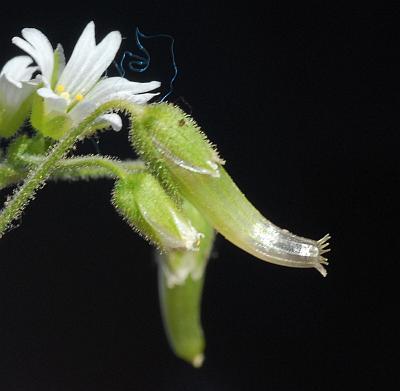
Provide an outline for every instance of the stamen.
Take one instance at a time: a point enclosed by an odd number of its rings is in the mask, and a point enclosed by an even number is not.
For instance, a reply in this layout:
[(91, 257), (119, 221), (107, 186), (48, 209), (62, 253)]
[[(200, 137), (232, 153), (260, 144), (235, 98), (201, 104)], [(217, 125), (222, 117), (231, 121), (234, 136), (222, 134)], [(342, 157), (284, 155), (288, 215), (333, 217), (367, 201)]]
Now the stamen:
[(62, 93), (65, 91), (65, 86), (61, 84), (58, 84), (55, 89), (57, 93), (61, 94)]
[(81, 94), (79, 93), (75, 96), (75, 100), (78, 101), (82, 101), (84, 98), (85, 97)]

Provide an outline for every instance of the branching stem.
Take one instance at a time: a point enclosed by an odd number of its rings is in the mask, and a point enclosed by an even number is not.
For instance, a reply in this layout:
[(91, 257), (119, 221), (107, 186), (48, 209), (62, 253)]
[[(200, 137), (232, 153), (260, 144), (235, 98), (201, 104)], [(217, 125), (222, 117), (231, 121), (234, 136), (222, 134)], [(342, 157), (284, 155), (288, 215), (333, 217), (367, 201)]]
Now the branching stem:
[(30, 171), (25, 181), (14, 193), (11, 199), (6, 202), (4, 207), (0, 214), (0, 238), (2, 237), (9, 226), (15, 219), (19, 218), (23, 210), (29, 202), (34, 196), (37, 190), (45, 184), (45, 182), (57, 168), (59, 162), (72, 148), (78, 140), (82, 139), (91, 128), (96, 118), (107, 112), (115, 110), (121, 110), (128, 111), (131, 115), (141, 109), (131, 103), (123, 101), (112, 101), (102, 105), (97, 109), (76, 127), (71, 129), (59, 142), (52, 147), (41, 163)]

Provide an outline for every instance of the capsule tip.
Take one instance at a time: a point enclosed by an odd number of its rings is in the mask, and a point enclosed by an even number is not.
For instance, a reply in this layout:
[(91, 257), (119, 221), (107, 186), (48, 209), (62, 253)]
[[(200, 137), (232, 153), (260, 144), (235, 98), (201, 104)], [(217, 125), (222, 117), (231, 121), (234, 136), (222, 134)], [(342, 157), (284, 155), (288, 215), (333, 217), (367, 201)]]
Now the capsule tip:
[(321, 265), (323, 264), (317, 264), (313, 267), (324, 277), (328, 276), (327, 275), (327, 270)]
[(329, 241), (331, 238), (330, 234), (328, 234), (324, 236), (324, 237), (317, 241), (319, 250), (319, 263), (314, 267), (323, 275), (321, 276), (326, 277), (327, 273), (326, 269), (322, 266), (324, 265), (328, 265), (328, 261), (327, 258), (322, 256), (322, 254), (324, 254), (330, 251), (329, 245)]
[(200, 368), (203, 364), (205, 357), (203, 353), (198, 353), (193, 359), (191, 363), (192, 363), (193, 367), (198, 368)]

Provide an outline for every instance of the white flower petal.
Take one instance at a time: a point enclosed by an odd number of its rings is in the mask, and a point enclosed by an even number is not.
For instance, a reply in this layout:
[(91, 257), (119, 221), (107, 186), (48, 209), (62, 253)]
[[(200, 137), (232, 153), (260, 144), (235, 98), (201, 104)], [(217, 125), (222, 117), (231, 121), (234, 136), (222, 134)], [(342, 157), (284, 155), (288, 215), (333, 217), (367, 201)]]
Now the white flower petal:
[(40, 88), (37, 92), (40, 96), (44, 98), (45, 110), (47, 113), (51, 112), (66, 113), (67, 108), (68, 104), (67, 100), (60, 96), (56, 94), (49, 88)]
[(137, 94), (150, 91), (155, 89), (160, 86), (160, 82), (156, 81), (145, 83), (132, 82), (124, 78), (118, 77), (112, 77), (101, 80), (94, 86), (92, 90), (87, 94), (86, 99), (91, 100), (101, 100), (103, 96), (106, 96), (116, 92), (128, 92), (132, 94)]
[(122, 127), (122, 120), (121, 118), (118, 114), (112, 113), (108, 114), (105, 114), (99, 117), (98, 118), (95, 122), (95, 123), (99, 123), (103, 124), (104, 122), (104, 129), (110, 127), (115, 131), (119, 131)]
[(74, 107), (68, 113), (72, 120), (75, 126), (81, 122), (91, 113), (96, 110), (97, 106), (94, 102), (89, 102), (85, 100), (86, 101), (80, 102)]
[(23, 55), (21, 56), (17, 56), (9, 60), (3, 67), (0, 73), (0, 75), (6, 74), (10, 79), (17, 81), (21, 81), (26, 72), (26, 70), (33, 61), (31, 57)]
[(3, 108), (11, 112), (18, 110), (21, 105), (33, 92), (36, 87), (35, 83), (28, 83), (33, 73), (36, 69), (36, 67), (29, 66), (33, 61), (31, 57), (27, 56), (16, 56), (7, 62), (2, 69), (0, 73), (0, 103)]
[(25, 40), (19, 37), (15, 37), (11, 40), (15, 45), (19, 47), (30, 55), (36, 62), (40, 69), (43, 76), (45, 80), (50, 81), (52, 75), (54, 63), (54, 59), (53, 50), (52, 46), (46, 36), (38, 30), (33, 28), (24, 28), (22, 31), (22, 35), (25, 39)]
[(36, 80), (35, 79), (31, 80), (33, 73), (37, 71), (39, 68), (36, 66), (30, 66), (32, 67), (27, 67), (23, 73), (21, 73), (20, 78), (21, 82), (29, 82), (32, 84), (38, 84)]
[(141, 94), (130, 96), (132, 97), (127, 98), (130, 102), (138, 104), (142, 104), (146, 103), (154, 97), (160, 94), (158, 93), (143, 93), (145, 94)]
[(113, 31), (106, 36), (92, 52), (90, 56), (86, 53), (88, 57), (87, 63), (86, 63), (84, 68), (79, 71), (79, 77), (75, 79), (72, 84), (65, 84), (65, 86), (71, 95), (80, 94), (85, 95), (96, 83), (112, 62), (121, 44), (121, 34), (117, 31)]
[(73, 107), (69, 113), (75, 125), (79, 123), (88, 116), (101, 105), (110, 101), (115, 100), (126, 100), (138, 104), (144, 104), (159, 93), (152, 93), (140, 94), (136, 95), (126, 91), (120, 91), (118, 92), (114, 92), (110, 94), (102, 96), (95, 100), (93, 99), (86, 99), (82, 102)]
[(93, 21), (91, 21), (86, 26), (78, 40), (75, 46), (72, 54), (59, 79), (59, 83), (67, 88), (71, 94), (70, 88), (77, 84), (82, 74), (85, 70), (87, 65), (90, 64), (92, 54), (96, 47), (95, 40), (95, 26)]

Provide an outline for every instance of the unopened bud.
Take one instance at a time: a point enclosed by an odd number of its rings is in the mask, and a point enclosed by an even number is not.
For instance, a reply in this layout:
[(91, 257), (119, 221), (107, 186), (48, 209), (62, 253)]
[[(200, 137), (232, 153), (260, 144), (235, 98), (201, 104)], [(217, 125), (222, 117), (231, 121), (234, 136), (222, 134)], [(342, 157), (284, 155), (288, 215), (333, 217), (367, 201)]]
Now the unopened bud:
[(132, 227), (162, 250), (167, 251), (180, 249), (187, 250), (196, 250), (199, 244), (202, 234), (197, 231), (175, 203), (167, 194), (157, 180), (157, 179), (147, 172), (131, 174), (124, 178), (118, 180), (114, 188), (112, 201), (116, 209), (127, 221)]

